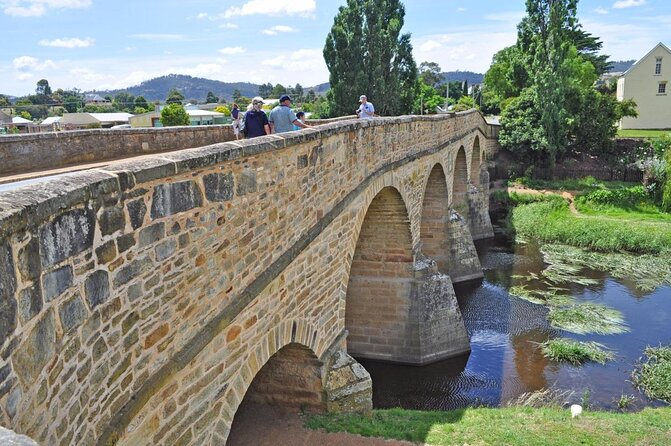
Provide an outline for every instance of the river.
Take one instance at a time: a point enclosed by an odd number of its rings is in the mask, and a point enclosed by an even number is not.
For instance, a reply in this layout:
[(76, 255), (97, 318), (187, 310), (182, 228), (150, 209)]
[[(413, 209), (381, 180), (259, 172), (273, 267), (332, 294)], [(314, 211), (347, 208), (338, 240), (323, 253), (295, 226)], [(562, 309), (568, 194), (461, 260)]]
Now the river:
[[(544, 389), (574, 391), (570, 403), (588, 403), (593, 409), (615, 409), (622, 394), (635, 396), (631, 409), (660, 405), (655, 401), (651, 401), (631, 383), (631, 372), (647, 345), (671, 344), (671, 286), (662, 286), (650, 292), (641, 292), (629, 281), (616, 279), (602, 272), (587, 269), (580, 272), (583, 276), (595, 279), (595, 283), (586, 286), (570, 284), (571, 295), (578, 301), (604, 304), (622, 312), (630, 329), (627, 333), (611, 335), (577, 335), (552, 328), (547, 321), (547, 307), (511, 296), (508, 291), (517, 276), (533, 273), (538, 274), (546, 267), (538, 247), (533, 244), (514, 244), (502, 236), (476, 244), (485, 275), (484, 281), (454, 286), (471, 342), (471, 354), (420, 367), (404, 366), (359, 359), (373, 378), (373, 403), (375, 408), (403, 407), (407, 409), (442, 410), (471, 406), (500, 406), (524, 393)], [(550, 361), (540, 352), (539, 343), (558, 336), (601, 343), (616, 354), (615, 359), (603, 365), (592, 363), (578, 366)]]

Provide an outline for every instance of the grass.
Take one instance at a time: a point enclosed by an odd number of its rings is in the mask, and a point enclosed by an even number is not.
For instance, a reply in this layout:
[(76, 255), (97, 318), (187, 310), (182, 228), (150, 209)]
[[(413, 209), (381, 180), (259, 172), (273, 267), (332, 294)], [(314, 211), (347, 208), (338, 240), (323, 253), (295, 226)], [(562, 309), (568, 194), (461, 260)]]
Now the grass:
[(671, 133), (671, 130), (655, 129), (617, 129), (617, 137), (626, 138), (654, 138), (662, 136)]
[(590, 303), (580, 303), (562, 307), (551, 307), (548, 316), (548, 320), (552, 327), (578, 334), (596, 333), (594, 334), (616, 334), (630, 331), (625, 323), (622, 313), (617, 310), (603, 305)]
[(545, 357), (558, 362), (568, 362), (575, 365), (578, 365), (588, 361), (596, 362), (602, 364), (614, 358), (613, 353), (605, 349), (603, 345), (595, 342), (583, 342), (568, 338), (555, 338), (547, 341), (541, 344), (541, 349)]
[(657, 347), (647, 347), (644, 352), (645, 358), (634, 371), (632, 375), (633, 382), (649, 397), (671, 403), (671, 346), (661, 346)]
[(509, 215), (508, 224), (509, 230), (518, 236), (534, 238), (544, 242), (561, 243), (603, 252), (621, 252), (658, 254), (666, 251), (671, 253), (671, 225), (658, 223), (625, 221), (617, 219), (580, 217), (573, 215), (568, 208), (568, 203), (559, 197), (555, 199), (514, 207)]
[(495, 409), (489, 408), (472, 408), (441, 412), (415, 411), (398, 409), (376, 410), (369, 416), (337, 414), (318, 415), (310, 416), (306, 421), (306, 426), (313, 429), (323, 429), (329, 432), (348, 432), (365, 436), (412, 441), (434, 445), (476, 445), (480, 446), (495, 445), (521, 446), (536, 445), (551, 446), (596, 445), (669, 445), (671, 440), (671, 408), (647, 408), (640, 412), (629, 414), (587, 411), (572, 420), (569, 410), (560, 408), (544, 408), (512, 407)]

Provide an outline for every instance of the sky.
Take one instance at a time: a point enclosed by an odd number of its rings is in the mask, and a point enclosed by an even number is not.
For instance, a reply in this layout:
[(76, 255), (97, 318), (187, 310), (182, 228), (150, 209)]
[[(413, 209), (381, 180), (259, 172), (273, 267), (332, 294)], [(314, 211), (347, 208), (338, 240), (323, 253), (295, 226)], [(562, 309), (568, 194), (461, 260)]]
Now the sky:
[[(0, 0), (0, 93), (18, 96), (33, 94), (40, 79), (46, 79), (53, 90), (78, 88), (83, 91), (117, 89), (133, 86), (152, 78), (173, 73), (229, 82), (244, 82), (312, 86), (328, 81), (328, 71), (321, 52), (339, 7), (346, 5), (346, 0), (122, 0)], [(495, 53), (516, 41), (516, 26), (525, 13), (525, 2), (521, 0), (404, 0), (406, 13), (403, 31), (411, 33), (415, 60), (437, 62), (444, 71), (463, 71), (486, 72)], [(604, 52), (614, 60), (640, 59), (660, 41), (671, 47), (671, 0), (581, 0), (578, 5), (578, 18), (585, 31), (601, 38)]]

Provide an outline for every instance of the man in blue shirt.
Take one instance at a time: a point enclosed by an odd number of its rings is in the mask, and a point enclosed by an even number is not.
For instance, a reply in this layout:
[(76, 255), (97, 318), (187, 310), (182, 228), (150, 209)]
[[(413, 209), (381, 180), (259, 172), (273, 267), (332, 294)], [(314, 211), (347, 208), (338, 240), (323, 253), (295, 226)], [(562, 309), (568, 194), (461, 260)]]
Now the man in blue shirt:
[(262, 98), (257, 96), (252, 101), (252, 109), (246, 112), (244, 119), (245, 121), (245, 129), (246, 137), (249, 138), (270, 134), (270, 129), (267, 116), (262, 109), (264, 103)]
[(294, 125), (300, 128), (306, 128), (310, 127), (299, 120), (291, 109), (292, 98), (286, 94), (280, 97), (279, 105), (277, 106), (271, 111), (269, 119), (270, 125), (274, 133), (280, 133), (292, 131), (294, 129)]
[(372, 119), (375, 115), (374, 111), (375, 111), (373, 104), (367, 101), (367, 95), (361, 95), (360, 98), (361, 105), (359, 107), (356, 112), (357, 116), (362, 119)]

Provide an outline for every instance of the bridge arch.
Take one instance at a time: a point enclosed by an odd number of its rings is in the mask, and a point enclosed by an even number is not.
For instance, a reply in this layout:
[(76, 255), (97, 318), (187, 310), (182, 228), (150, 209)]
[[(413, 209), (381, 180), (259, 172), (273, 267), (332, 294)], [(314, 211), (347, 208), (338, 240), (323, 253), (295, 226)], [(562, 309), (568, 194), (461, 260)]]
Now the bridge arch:
[(458, 149), (453, 166), (452, 191), (452, 209), (453, 209), (463, 216), (466, 216), (468, 205), (467, 199), (468, 189), (468, 171), (466, 153), (463, 145)]
[(482, 152), (480, 146), (480, 139), (477, 134), (474, 139), (472, 148), (470, 177), (470, 183), (478, 188), (480, 185), (480, 173), (482, 162)]
[(348, 352), (355, 356), (378, 359), (399, 360), (403, 355), (405, 341), (402, 335), (409, 322), (408, 317), (410, 304), (409, 300), (412, 287), (414, 257), (410, 224), (407, 208), (399, 191), (392, 187), (384, 187), (373, 199), (365, 212), (365, 216), (360, 228), (349, 272), (345, 306), (345, 327), (349, 332), (347, 344)]
[(446, 178), (443, 166), (437, 162), (431, 169), (425, 185), (421, 217), (421, 250), (423, 254), (437, 262), (438, 270), (447, 273), (449, 272), (449, 240), (448, 236), (449, 226), (449, 197)]

